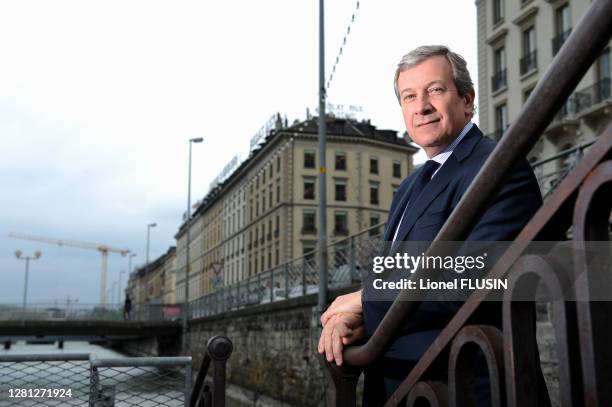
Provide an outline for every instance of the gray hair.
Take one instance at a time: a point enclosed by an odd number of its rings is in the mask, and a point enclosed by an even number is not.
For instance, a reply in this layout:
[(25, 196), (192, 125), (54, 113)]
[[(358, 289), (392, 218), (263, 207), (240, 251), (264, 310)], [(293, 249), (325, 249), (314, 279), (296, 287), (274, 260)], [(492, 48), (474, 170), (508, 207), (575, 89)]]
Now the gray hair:
[(454, 83), (458, 91), (459, 96), (463, 96), (471, 90), (473, 90), (473, 83), (469, 73), (465, 59), (460, 55), (451, 51), (447, 46), (440, 45), (419, 46), (402, 57), (395, 72), (394, 84), (394, 88), (398, 101), (400, 100), (398, 85), (397, 83), (400, 73), (421, 63), (431, 57), (440, 55), (446, 57), (452, 68)]

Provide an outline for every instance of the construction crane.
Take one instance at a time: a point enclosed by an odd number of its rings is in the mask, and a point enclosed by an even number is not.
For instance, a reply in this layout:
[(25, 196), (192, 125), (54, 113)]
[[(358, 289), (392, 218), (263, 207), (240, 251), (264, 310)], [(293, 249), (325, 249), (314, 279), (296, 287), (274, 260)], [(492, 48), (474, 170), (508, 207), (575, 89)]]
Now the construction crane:
[(121, 254), (119, 255), (124, 256), (131, 252), (129, 249), (120, 249), (111, 247), (105, 244), (101, 244), (72, 240), (63, 240), (30, 235), (15, 233), (11, 233), (7, 236), (11, 238), (34, 241), (61, 246), (73, 247), (82, 249), (95, 250), (101, 252), (102, 258), (100, 284), (100, 305), (104, 307), (106, 304), (106, 289), (108, 252)]

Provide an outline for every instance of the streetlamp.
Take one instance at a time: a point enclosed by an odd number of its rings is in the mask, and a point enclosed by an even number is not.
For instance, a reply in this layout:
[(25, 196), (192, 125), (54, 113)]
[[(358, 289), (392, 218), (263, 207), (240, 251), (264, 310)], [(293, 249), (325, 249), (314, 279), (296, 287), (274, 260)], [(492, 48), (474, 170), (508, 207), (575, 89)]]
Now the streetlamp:
[(121, 270), (119, 274), (118, 283), (118, 295), (117, 300), (118, 298), (118, 303), (122, 302), (121, 301), (122, 296), (121, 295), (121, 278), (122, 276), (125, 272), (125, 270)]
[(28, 276), (29, 270), (29, 264), (30, 260), (36, 260), (40, 258), (43, 252), (37, 250), (34, 254), (34, 256), (28, 256), (22, 257), (22, 253), (21, 250), (16, 250), (15, 253), (16, 258), (22, 260), (26, 260), (25, 276), (22, 311), (22, 323), (25, 319), (26, 306), (27, 296)]
[(132, 268), (132, 258), (136, 256), (137, 254), (135, 253), (133, 253), (129, 255), (128, 260), (128, 275), (131, 274)]
[(201, 137), (189, 139), (189, 149), (188, 172), (188, 192), (187, 196), (186, 239), (186, 256), (185, 279), (185, 291), (183, 311), (183, 350), (186, 352), (189, 345), (188, 330), (188, 318), (190, 314), (189, 311), (189, 271), (190, 259), (189, 255), (190, 249), (190, 235), (189, 226), (191, 214), (191, 173), (192, 151), (192, 143), (199, 143), (203, 142), (203, 138)]
[(147, 234), (146, 253), (146, 258), (145, 269), (148, 273), (149, 260), (149, 256), (150, 236), (150, 229), (157, 226), (157, 224), (155, 223), (151, 223), (147, 225)]

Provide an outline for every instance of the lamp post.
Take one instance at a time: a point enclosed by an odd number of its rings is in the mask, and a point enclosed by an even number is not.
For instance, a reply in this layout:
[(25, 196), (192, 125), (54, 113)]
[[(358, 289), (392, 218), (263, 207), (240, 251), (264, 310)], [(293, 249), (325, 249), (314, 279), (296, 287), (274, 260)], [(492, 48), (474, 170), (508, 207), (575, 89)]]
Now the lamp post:
[(30, 260), (36, 260), (40, 258), (42, 254), (41, 251), (36, 251), (33, 256), (28, 256), (22, 257), (22, 253), (21, 250), (16, 250), (15, 253), (16, 258), (21, 260), (25, 260), (26, 264), (25, 273), (24, 291), (23, 295), (22, 318), (22, 322), (24, 322), (25, 318), (26, 309), (27, 295), (28, 280), (29, 268), (29, 264)]
[(132, 258), (136, 256), (137, 254), (135, 253), (133, 253), (129, 255), (128, 260), (128, 275), (131, 274), (132, 268)]
[(188, 318), (190, 314), (189, 311), (189, 271), (190, 259), (189, 255), (190, 249), (190, 235), (189, 226), (191, 215), (191, 173), (192, 151), (192, 144), (204, 142), (202, 137), (197, 138), (190, 138), (189, 143), (188, 178), (187, 210), (186, 225), (186, 256), (185, 279), (185, 292), (183, 310), (183, 349), (185, 353), (189, 345), (188, 330)]
[(157, 224), (155, 223), (151, 223), (147, 225), (147, 233), (146, 252), (146, 257), (145, 268), (146, 272), (148, 272), (149, 262), (149, 256), (150, 236), (150, 229), (157, 226)]
[(118, 283), (118, 293), (117, 302), (120, 303), (121, 301), (122, 296), (121, 295), (121, 280), (122, 276), (125, 272), (125, 270), (121, 270), (119, 274)]

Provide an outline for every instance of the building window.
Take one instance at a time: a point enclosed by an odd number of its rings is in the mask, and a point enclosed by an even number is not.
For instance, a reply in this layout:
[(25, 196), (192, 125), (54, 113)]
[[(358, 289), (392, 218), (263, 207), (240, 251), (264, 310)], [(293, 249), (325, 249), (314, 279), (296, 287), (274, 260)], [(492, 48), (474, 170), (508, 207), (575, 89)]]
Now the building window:
[(305, 209), (303, 213), (303, 226), (302, 233), (307, 234), (311, 234), (316, 233), (316, 228), (315, 224), (316, 220), (316, 214), (315, 210), (313, 210)]
[(502, 0), (493, 0), (493, 23), (494, 25), (499, 23), (500, 22), (504, 19), (504, 1)]
[(265, 192), (263, 192), (262, 195), (262, 213), (265, 212), (266, 206), (266, 201)]
[(394, 177), (401, 178), (401, 162), (399, 161), (393, 161), (392, 166), (392, 176)]
[(315, 152), (313, 151), (307, 150), (309, 151), (304, 151), (304, 168), (315, 168)]
[(269, 187), (269, 200), (270, 206), (272, 206), (273, 198), (273, 187), (271, 184)]
[(378, 184), (371, 183), (370, 186), (370, 204), (374, 205), (378, 205), (379, 203), (379, 188)]
[(279, 264), (280, 258), (279, 254), (279, 250), (280, 249), (276, 248), (275, 253), (275, 265), (278, 266)]
[(275, 237), (279, 237), (280, 223), (280, 216), (278, 215), (276, 215), (276, 226), (275, 231), (274, 233)]
[(266, 179), (265, 167), (262, 171), (262, 186), (264, 186)]
[(502, 88), (507, 86), (507, 75), (506, 64), (505, 47), (500, 47), (494, 50), (494, 74), (492, 77), (492, 91), (494, 92)]
[(503, 133), (508, 126), (508, 121), (507, 106), (504, 102), (504, 104), (500, 105), (495, 108), (495, 121), (496, 129), (494, 135), (494, 139), (498, 140), (502, 137)]
[(306, 199), (315, 199), (315, 179), (313, 178), (305, 178), (303, 182), (304, 187), (303, 198)]
[(370, 174), (377, 174), (379, 173), (378, 168), (378, 159), (375, 157), (370, 157)]
[(336, 180), (335, 183), (335, 200), (338, 201), (346, 201), (346, 180)]
[(558, 52), (563, 44), (568, 38), (571, 32), (570, 9), (568, 4), (566, 4), (556, 9), (555, 14), (555, 36), (552, 41), (553, 57)]
[(374, 228), (374, 226), (378, 225), (380, 222), (380, 218), (378, 214), (371, 214), (370, 217), (370, 225), (369, 225), (371, 229), (369, 231), (369, 236), (374, 236), (379, 234), (379, 228)]
[(269, 178), (272, 179), (273, 173), (273, 166), (271, 163), (269, 166)]
[(520, 61), (520, 71), (521, 75), (525, 74), (537, 68), (537, 55), (536, 48), (535, 27), (531, 26), (523, 31), (522, 35), (523, 49), (523, 56)]
[(346, 154), (342, 152), (336, 152), (335, 155), (335, 170), (346, 170)]
[(281, 184), (277, 183), (276, 190), (276, 199), (277, 197), (276, 202), (279, 203), (280, 201), (280, 185)]
[(392, 194), (394, 198), (395, 196), (395, 195), (399, 188), (400, 187), (396, 185), (392, 185)]
[(277, 157), (276, 161), (277, 167), (277, 172), (280, 172), (281, 162), (281, 158), (279, 157), (281, 156)]
[(348, 235), (348, 217), (347, 212), (335, 212), (334, 217), (334, 234), (339, 235)]

